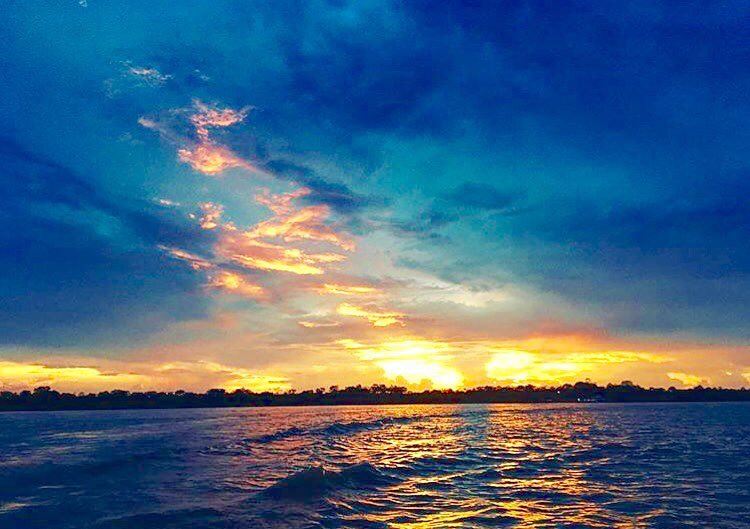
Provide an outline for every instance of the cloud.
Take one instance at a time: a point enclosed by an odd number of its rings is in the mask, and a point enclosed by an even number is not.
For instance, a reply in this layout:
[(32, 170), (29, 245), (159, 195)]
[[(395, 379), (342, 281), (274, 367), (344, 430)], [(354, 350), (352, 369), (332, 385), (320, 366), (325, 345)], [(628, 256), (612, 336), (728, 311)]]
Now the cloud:
[(225, 128), (242, 122), (248, 114), (250, 107), (245, 107), (237, 110), (226, 107), (222, 108), (215, 105), (209, 105), (197, 99), (193, 101), (194, 112), (188, 117), (195, 129), (196, 134), (201, 138), (207, 141), (209, 140), (209, 131), (212, 129)]
[[(180, 109), (170, 114), (170, 119), (162, 121), (143, 116), (138, 119), (138, 123), (145, 128), (156, 131), (169, 142), (178, 145), (177, 154), (180, 161), (189, 165), (197, 171), (210, 176), (216, 176), (229, 169), (240, 168), (262, 174), (260, 169), (228, 148), (216, 142), (210, 133), (215, 130), (232, 126), (242, 122), (249, 111), (248, 107), (238, 110), (205, 103), (196, 99), (191, 109)], [(174, 118), (185, 115), (193, 130), (188, 134), (179, 132), (180, 123), (174, 124)]]
[(218, 255), (241, 266), (253, 269), (284, 272), (300, 275), (319, 275), (324, 274), (326, 265), (342, 261), (346, 259), (344, 255), (333, 253), (308, 253), (300, 249), (264, 242), (240, 233), (225, 232), (221, 237), (216, 251)]
[(299, 325), (305, 328), (326, 328), (337, 327), (341, 325), (340, 322), (328, 321), (317, 321), (303, 320), (298, 322)]
[(16, 391), (43, 386), (50, 386), (55, 389), (64, 391), (72, 387), (74, 391), (81, 391), (104, 388), (135, 387), (143, 385), (148, 379), (142, 375), (131, 373), (124, 373), (106, 372), (94, 367), (76, 366), (51, 366), (39, 363), (29, 363), (6, 361), (0, 361), (0, 388), (11, 391)]
[(210, 230), (218, 228), (220, 226), (220, 222), (224, 209), (221, 205), (209, 202), (199, 204), (202, 211), (202, 215), (200, 219), (200, 228)]
[(336, 310), (337, 314), (344, 316), (362, 318), (366, 319), (371, 324), (375, 327), (386, 327), (397, 324), (404, 325), (405, 314), (393, 311), (387, 311), (373, 307), (362, 307), (346, 303), (341, 303)]
[(170, 256), (176, 259), (187, 262), (193, 270), (199, 271), (200, 270), (206, 270), (214, 268), (215, 265), (207, 259), (178, 248), (168, 247), (163, 245), (158, 247)]
[(228, 391), (246, 389), (258, 392), (269, 391), (281, 391), (291, 388), (287, 378), (272, 375), (256, 370), (227, 365), (209, 360), (195, 361), (174, 361), (162, 363), (148, 363), (136, 361), (87, 360), (88, 366), (75, 359), (68, 360), (53, 359), (35, 363), (0, 361), (0, 389), (16, 391), (48, 385), (59, 391), (101, 391), (118, 389), (125, 390), (151, 390), (158, 387), (164, 390), (175, 390), (179, 389), (202, 391), (212, 388), (222, 388)]
[(209, 288), (218, 289), (230, 293), (257, 300), (262, 300), (267, 298), (268, 294), (262, 286), (249, 282), (246, 278), (239, 274), (224, 270), (222, 270), (212, 275), (208, 284)]
[(270, 159), (264, 166), (278, 178), (292, 181), (308, 189), (309, 193), (302, 197), (305, 201), (314, 204), (324, 204), (341, 214), (350, 215), (369, 207), (384, 205), (386, 201), (383, 197), (367, 196), (357, 193), (341, 182), (331, 182), (321, 177), (313, 170), (300, 164), (282, 159)]
[(324, 206), (308, 206), (297, 209), (292, 201), (307, 194), (306, 188), (290, 193), (278, 195), (263, 194), (256, 197), (257, 201), (272, 210), (275, 216), (244, 231), (239, 230), (231, 224), (224, 224), (221, 229), (214, 252), (220, 257), (243, 267), (260, 270), (284, 272), (300, 275), (323, 275), (328, 266), (346, 260), (346, 255), (329, 251), (320, 251), (310, 250), (290, 244), (298, 242), (313, 243), (323, 243), (349, 251), (354, 250), (354, 243), (349, 236), (337, 231), (325, 222), (329, 214), (328, 208)]
[(248, 238), (264, 238), (268, 239), (279, 238), (286, 242), (305, 240), (327, 242), (351, 252), (355, 249), (355, 245), (351, 238), (336, 232), (334, 228), (324, 223), (330, 215), (330, 210), (326, 205), (308, 206), (296, 209), (291, 205), (294, 199), (308, 195), (310, 191), (305, 187), (294, 192), (281, 195), (271, 195), (267, 193), (256, 197), (256, 201), (267, 206), (276, 214), (274, 218), (261, 222), (243, 234)]
[(702, 384), (706, 384), (710, 382), (709, 380), (701, 377), (697, 375), (681, 372), (669, 372), (665, 375), (671, 380), (678, 381), (683, 385), (689, 387), (694, 387)]
[(568, 345), (554, 344), (551, 349), (545, 346), (546, 340), (537, 344), (534, 340), (518, 343), (515, 347), (508, 347), (501, 344), (489, 345), (492, 355), (485, 367), (487, 377), (498, 382), (520, 384), (557, 384), (577, 382), (588, 375), (599, 372), (605, 365), (646, 362), (659, 364), (671, 361), (669, 357), (652, 353), (615, 350), (598, 350), (588, 345), (588, 350), (568, 350)]
[(320, 294), (328, 294), (346, 296), (376, 296), (382, 294), (380, 290), (372, 286), (360, 285), (346, 285), (330, 283), (323, 283), (325, 284), (314, 287), (314, 290)]
[(255, 171), (255, 167), (245, 160), (236, 155), (229, 149), (207, 142), (202, 142), (189, 147), (178, 149), (178, 159), (183, 162), (189, 165), (194, 169), (204, 174), (212, 176), (217, 175), (229, 169), (238, 168), (242, 168)]
[[(287, 379), (281, 377), (266, 375), (253, 370), (225, 365), (211, 361), (183, 362), (177, 361), (158, 366), (153, 370), (160, 376), (174, 380), (170, 385), (187, 383), (194, 387), (198, 384), (203, 387), (217, 387), (230, 391), (238, 389), (246, 389), (257, 392), (274, 391), (283, 391), (291, 388)], [(200, 377), (204, 378), (200, 382), (195, 379)]]
[(15, 226), (0, 235), (0, 289), (6, 302), (0, 308), (0, 343), (21, 345), (86, 346), (132, 342), (146, 337), (171, 323), (204, 316), (207, 306), (201, 294), (201, 279), (194, 271), (180, 266), (166, 258), (158, 246), (169, 246), (178, 241), (187, 248), (202, 248), (210, 242), (203, 234), (168, 210), (149, 202), (110, 196), (62, 165), (31, 153), (9, 140), (0, 140), (0, 181), (5, 192), (0, 200), (0, 221), (6, 226)]
[(140, 80), (145, 84), (151, 86), (161, 86), (173, 77), (168, 74), (164, 74), (155, 68), (151, 67), (134, 66), (129, 63), (126, 63), (126, 72), (130, 75), (135, 77)]

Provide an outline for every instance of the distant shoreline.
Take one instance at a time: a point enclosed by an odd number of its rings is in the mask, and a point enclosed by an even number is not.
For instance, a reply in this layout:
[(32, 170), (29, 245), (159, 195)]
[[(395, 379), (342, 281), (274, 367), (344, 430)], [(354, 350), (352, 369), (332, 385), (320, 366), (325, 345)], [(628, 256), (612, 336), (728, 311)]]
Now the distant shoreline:
[(410, 392), (399, 386), (374, 385), (369, 387), (355, 386), (280, 393), (257, 393), (242, 389), (230, 392), (220, 389), (213, 389), (203, 393), (181, 391), (169, 392), (134, 392), (119, 390), (85, 394), (62, 393), (47, 387), (17, 393), (5, 391), (0, 392), (0, 412), (31, 411), (150, 409), (180, 409), (303, 406), (446, 404), (532, 404), (555, 403), (669, 403), (692, 402), (750, 402), (750, 389), (707, 388), (699, 387), (688, 389), (643, 388), (631, 383), (603, 386), (585, 382), (554, 387), (517, 386), (513, 387), (483, 387), (464, 390), (433, 390)]

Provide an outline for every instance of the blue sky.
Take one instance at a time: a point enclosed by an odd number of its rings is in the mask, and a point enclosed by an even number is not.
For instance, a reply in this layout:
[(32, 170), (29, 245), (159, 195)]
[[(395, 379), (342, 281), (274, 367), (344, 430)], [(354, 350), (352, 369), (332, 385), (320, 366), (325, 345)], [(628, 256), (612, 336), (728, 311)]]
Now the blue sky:
[(0, 136), (3, 225), (0, 247), (0, 382), (8, 388), (49, 381), (72, 387), (146, 386), (307, 387), (346, 382), (394, 381), (415, 387), (632, 378), (645, 384), (746, 384), (749, 376), (750, 267), (748, 190), (750, 3), (593, 2), (182, 2), (70, 2), (8, 2), (2, 9), (4, 130)]

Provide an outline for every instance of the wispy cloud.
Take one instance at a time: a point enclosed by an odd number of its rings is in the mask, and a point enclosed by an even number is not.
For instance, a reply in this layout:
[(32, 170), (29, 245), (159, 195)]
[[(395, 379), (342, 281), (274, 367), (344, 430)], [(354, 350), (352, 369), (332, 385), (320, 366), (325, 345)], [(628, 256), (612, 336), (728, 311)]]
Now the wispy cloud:
[(324, 283), (324, 284), (313, 287), (313, 289), (320, 294), (327, 295), (326, 294), (344, 296), (374, 296), (382, 294), (381, 290), (372, 286), (360, 285), (348, 285), (332, 283)]
[(253, 283), (241, 275), (227, 270), (223, 270), (214, 274), (210, 279), (208, 286), (212, 288), (222, 290), (226, 292), (257, 300), (262, 300), (267, 298), (268, 294), (262, 286)]
[[(143, 116), (137, 122), (144, 127), (159, 132), (161, 136), (170, 142), (177, 145), (177, 154), (180, 161), (189, 165), (197, 171), (210, 176), (216, 176), (231, 168), (241, 168), (262, 174), (259, 168), (227, 147), (220, 144), (212, 136), (212, 131), (236, 125), (244, 120), (251, 108), (247, 107), (238, 110), (213, 104), (208, 104), (196, 99), (191, 108), (174, 110), (166, 121)], [(190, 135), (178, 132), (180, 123), (174, 124), (174, 119), (185, 115), (191, 130)]]
[(369, 323), (376, 327), (386, 327), (397, 324), (404, 325), (405, 314), (399, 312), (389, 311), (374, 307), (364, 307), (358, 306), (348, 303), (342, 303), (337, 307), (336, 311), (339, 315), (366, 319)]
[(159, 248), (175, 259), (187, 262), (193, 270), (205, 270), (214, 268), (214, 264), (206, 259), (181, 249), (160, 245)]
[(309, 194), (309, 189), (302, 188), (290, 193), (279, 195), (271, 195), (267, 192), (256, 197), (257, 202), (265, 205), (276, 214), (274, 218), (261, 222), (244, 234), (250, 238), (278, 238), (288, 242), (305, 240), (325, 242), (330, 243), (347, 251), (353, 251), (356, 247), (350, 237), (336, 231), (333, 227), (324, 222), (330, 217), (330, 208), (325, 205), (308, 206), (295, 209), (292, 203), (293, 200)]
[(200, 208), (202, 211), (202, 215), (200, 218), (200, 227), (207, 230), (212, 230), (219, 227), (222, 214), (224, 210), (223, 205), (208, 202), (200, 204)]
[(148, 67), (127, 65), (126, 72), (140, 80), (144, 83), (151, 86), (160, 86), (162, 85), (172, 78), (172, 75), (164, 74), (157, 69), (152, 67)]
[(306, 328), (329, 328), (341, 326), (340, 322), (330, 321), (319, 321), (303, 320), (298, 322), (299, 325)]

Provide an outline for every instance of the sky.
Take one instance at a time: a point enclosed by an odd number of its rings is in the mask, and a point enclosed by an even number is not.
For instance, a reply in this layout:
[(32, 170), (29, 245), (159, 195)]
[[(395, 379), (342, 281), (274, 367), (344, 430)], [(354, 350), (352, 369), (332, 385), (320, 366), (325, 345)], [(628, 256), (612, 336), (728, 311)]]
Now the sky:
[(375, 383), (398, 384), (414, 389), (631, 380), (647, 387), (750, 386), (750, 68), (750, 2), (558, 2), (218, 1), (207, 2), (64, 0), (58, 2), (8, 1), (1, 8), (0, 184), (0, 390), (20, 390), (47, 384), (63, 391), (237, 388), (278, 391)]

